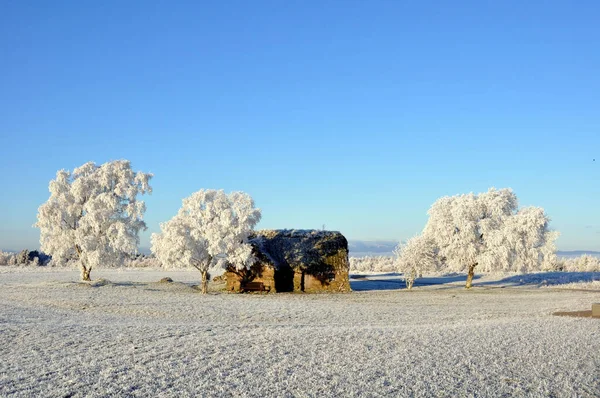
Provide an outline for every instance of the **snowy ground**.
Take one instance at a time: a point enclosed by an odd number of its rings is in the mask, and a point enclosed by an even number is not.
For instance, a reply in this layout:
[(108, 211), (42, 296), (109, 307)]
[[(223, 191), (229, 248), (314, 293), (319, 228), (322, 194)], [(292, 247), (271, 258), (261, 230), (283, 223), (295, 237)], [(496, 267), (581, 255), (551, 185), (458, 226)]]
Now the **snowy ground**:
[[(198, 272), (143, 270), (101, 270), (92, 272), (92, 278), (110, 280), (81, 285), (76, 271), (52, 270), (37, 272), (0, 268), (0, 396), (48, 396), (52, 397), (115, 396), (446, 396), (600, 396), (600, 319), (552, 316), (552, 312), (588, 309), (600, 299), (600, 292), (537, 287), (551, 285), (533, 277), (525, 276), (484, 277), (476, 279), (472, 291), (463, 290), (464, 275), (424, 278), (414, 291), (394, 290), (403, 287), (397, 275), (371, 275), (351, 281), (355, 292), (347, 294), (236, 294), (214, 293), (202, 296), (191, 285), (198, 282)], [(173, 284), (155, 283), (165, 275), (175, 279)]]

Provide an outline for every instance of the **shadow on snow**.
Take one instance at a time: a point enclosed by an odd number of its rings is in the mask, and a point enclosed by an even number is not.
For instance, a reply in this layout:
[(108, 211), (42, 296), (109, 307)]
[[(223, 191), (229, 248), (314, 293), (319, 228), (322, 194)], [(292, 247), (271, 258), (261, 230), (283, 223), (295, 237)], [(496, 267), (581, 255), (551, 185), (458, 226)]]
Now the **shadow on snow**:
[[(358, 275), (354, 274), (350, 276), (350, 283), (353, 291), (393, 290), (406, 289), (406, 284), (401, 273), (385, 273), (385, 274), (363, 275)], [(414, 287), (424, 286), (441, 285), (458, 282), (466, 282), (466, 274), (451, 273), (446, 275), (418, 278), (415, 280)], [(474, 280), (482, 277), (479, 275), (475, 275)], [(389, 279), (381, 279), (383, 278), (391, 278)]]
[[(528, 274), (513, 275), (495, 280), (478, 282), (473, 284), (474, 287), (493, 287), (530, 286), (534, 287), (560, 285), (572, 283), (576, 283), (600, 281), (600, 272), (564, 272), (543, 272)], [(350, 283), (353, 291), (365, 291), (406, 289), (406, 285), (403, 278), (402, 274), (396, 273), (386, 273), (384, 274), (352, 274), (350, 277)], [(442, 285), (460, 282), (466, 282), (466, 274), (453, 273), (439, 276), (417, 278), (413, 287)], [(475, 274), (474, 281), (481, 278), (482, 275)]]
[(600, 280), (600, 272), (543, 272), (539, 273), (514, 275), (495, 281), (490, 281), (479, 283), (478, 286), (524, 286), (528, 285), (537, 286), (546, 286), (559, 285), (571, 283), (591, 282)]

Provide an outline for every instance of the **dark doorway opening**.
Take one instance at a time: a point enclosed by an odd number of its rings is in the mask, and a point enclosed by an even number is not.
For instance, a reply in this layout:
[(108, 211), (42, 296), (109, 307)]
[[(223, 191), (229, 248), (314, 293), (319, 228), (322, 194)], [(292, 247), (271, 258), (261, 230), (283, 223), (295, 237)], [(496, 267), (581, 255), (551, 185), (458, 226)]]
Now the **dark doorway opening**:
[(274, 276), (275, 288), (277, 292), (293, 292), (294, 288), (294, 284), (293, 281), (294, 277), (294, 273), (291, 267), (283, 267), (283, 266), (274, 272)]

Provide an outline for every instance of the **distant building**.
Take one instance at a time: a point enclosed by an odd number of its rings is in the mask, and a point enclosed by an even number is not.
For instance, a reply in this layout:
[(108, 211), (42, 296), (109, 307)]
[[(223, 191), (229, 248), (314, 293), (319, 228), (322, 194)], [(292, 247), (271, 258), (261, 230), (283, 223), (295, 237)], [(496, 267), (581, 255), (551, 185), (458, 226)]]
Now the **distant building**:
[(227, 291), (239, 292), (247, 282), (261, 282), (272, 292), (346, 292), (351, 290), (349, 280), (348, 242), (340, 232), (313, 230), (262, 230), (256, 232), (250, 239), (254, 253), (258, 260), (250, 270), (237, 271), (229, 267), (225, 274)]

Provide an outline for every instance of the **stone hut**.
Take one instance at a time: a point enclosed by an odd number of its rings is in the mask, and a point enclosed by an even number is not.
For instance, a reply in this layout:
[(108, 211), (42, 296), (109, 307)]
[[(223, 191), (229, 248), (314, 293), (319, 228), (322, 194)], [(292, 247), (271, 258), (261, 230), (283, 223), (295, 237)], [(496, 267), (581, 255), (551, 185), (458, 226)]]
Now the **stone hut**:
[(348, 245), (346, 238), (340, 232), (311, 230), (262, 230), (254, 233), (250, 238), (257, 261), (249, 270), (237, 271), (229, 267), (225, 273), (227, 291), (240, 292), (243, 285), (249, 282), (261, 282), (272, 292), (343, 292), (350, 291), (349, 276)]

